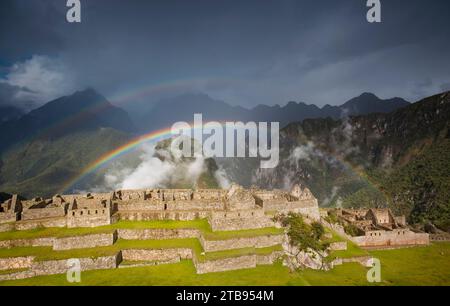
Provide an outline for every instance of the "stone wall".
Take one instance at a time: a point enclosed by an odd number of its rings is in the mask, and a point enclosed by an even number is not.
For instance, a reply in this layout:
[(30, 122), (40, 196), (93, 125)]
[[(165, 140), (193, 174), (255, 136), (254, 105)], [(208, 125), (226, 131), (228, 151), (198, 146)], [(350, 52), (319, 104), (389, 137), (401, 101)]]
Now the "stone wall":
[(329, 246), (330, 251), (338, 251), (347, 250), (347, 242), (345, 241), (341, 242), (334, 242), (330, 243), (330, 248)]
[(150, 240), (173, 239), (198, 238), (199, 238), (201, 234), (199, 230), (193, 229), (120, 229), (117, 230), (119, 239), (134, 240)]
[(46, 238), (25, 239), (7, 240), (0, 241), (0, 248), (4, 248), (23, 247), (36, 247), (53, 246), (53, 245), (55, 238), (51, 237)]
[(208, 211), (221, 210), (225, 209), (225, 204), (223, 201), (213, 200), (210, 201), (206, 200), (197, 200), (187, 201), (183, 200), (171, 201), (167, 201), (163, 202), (158, 200), (149, 200), (145, 201), (141, 200), (131, 200), (133, 201), (122, 202), (118, 202), (118, 210), (121, 211)]
[(265, 213), (264, 210), (260, 209), (246, 209), (248, 210), (232, 211), (222, 211), (212, 212), (211, 214), (211, 218), (214, 219), (222, 219), (227, 218), (231, 219), (244, 218), (258, 218), (265, 217)]
[(226, 258), (217, 260), (207, 261), (201, 262), (197, 260), (193, 260), (198, 274), (203, 274), (207, 273), (220, 272), (234, 270), (251, 268), (255, 268), (257, 263), (256, 255), (245, 255), (245, 256)]
[[(96, 258), (80, 258), (81, 271), (95, 270), (106, 269), (112, 269), (117, 268), (118, 264), (121, 259), (121, 253), (111, 256), (100, 257)], [(48, 261), (34, 262), (31, 267), (31, 271), (33, 272), (35, 276), (42, 275), (62, 274), (67, 272), (70, 267), (68, 265), (68, 260), (54, 260)]]
[(269, 217), (263, 216), (265, 217), (245, 218), (228, 218), (208, 219), (213, 231), (228, 231), (249, 229), (253, 229), (269, 227), (274, 227), (275, 225), (273, 221)]
[(120, 211), (118, 212), (120, 220), (139, 221), (164, 220), (171, 220), (188, 221), (207, 218), (211, 214), (206, 211)]
[(256, 255), (256, 264), (259, 265), (271, 265), (277, 260), (281, 258), (284, 254), (284, 252), (282, 251), (275, 251), (270, 254), (264, 255)]
[(122, 259), (128, 261), (169, 261), (175, 259), (193, 259), (193, 251), (188, 248), (176, 248), (174, 249), (134, 249), (122, 250)]
[(38, 228), (61, 227), (66, 227), (67, 225), (67, 221), (66, 217), (60, 217), (56, 218), (53, 218), (37, 220), (29, 220), (16, 222), (15, 227), (16, 230), (29, 230)]
[(261, 236), (242, 238), (238, 238), (223, 240), (205, 240), (203, 237), (199, 238), (205, 252), (210, 252), (226, 250), (245, 248), (262, 248), (274, 246), (282, 243), (283, 241), (284, 235), (269, 235), (265, 236)]
[(78, 209), (68, 212), (67, 217), (67, 227), (71, 228), (78, 227), (94, 227), (107, 225), (111, 224), (111, 213), (110, 208), (94, 208), (90, 209)]
[(333, 266), (333, 267), (337, 265), (341, 265), (345, 263), (358, 263), (363, 266), (366, 267), (372, 267), (373, 259), (373, 257), (369, 256), (358, 256), (360, 257), (342, 258), (338, 258), (333, 261), (331, 265)]
[(225, 205), (224, 202), (216, 200), (194, 200), (190, 201), (169, 201), (164, 203), (164, 207), (162, 208), (165, 210), (181, 210), (179, 211), (188, 210), (221, 210), (225, 209)]
[(53, 247), (54, 250), (66, 250), (75, 249), (92, 248), (104, 246), (109, 246), (113, 245), (117, 237), (117, 232), (113, 233), (97, 234), (71, 237), (57, 238), (54, 240)]
[(29, 268), (33, 265), (34, 257), (30, 256), (26, 257), (20, 257), (4, 258), (0, 258), (0, 270), (5, 270), (24, 269)]
[(117, 207), (119, 212), (128, 211), (163, 211), (164, 209), (164, 205), (162, 202), (158, 201), (154, 201), (150, 200), (146, 201), (140, 200), (131, 200), (129, 201), (124, 202), (122, 201), (118, 202), (118, 203)]
[(17, 219), (17, 214), (13, 212), (11, 212), (7, 211), (9, 212), (0, 212), (0, 223), (6, 223), (15, 222)]
[(50, 208), (43, 208), (27, 209), (23, 210), (21, 220), (31, 220), (42, 219), (58, 217), (64, 217), (66, 213), (64, 207), (52, 207)]
[(375, 231), (367, 232), (365, 236), (352, 237), (351, 240), (359, 246), (364, 247), (376, 247), (393, 246), (397, 246), (404, 245), (402, 246), (415, 245), (429, 245), (429, 234), (421, 233), (415, 233), (407, 229), (396, 229), (392, 231)]
[(2, 232), (13, 231), (15, 228), (15, 224), (13, 223), (3, 223), (5, 224), (0, 224), (0, 232)]

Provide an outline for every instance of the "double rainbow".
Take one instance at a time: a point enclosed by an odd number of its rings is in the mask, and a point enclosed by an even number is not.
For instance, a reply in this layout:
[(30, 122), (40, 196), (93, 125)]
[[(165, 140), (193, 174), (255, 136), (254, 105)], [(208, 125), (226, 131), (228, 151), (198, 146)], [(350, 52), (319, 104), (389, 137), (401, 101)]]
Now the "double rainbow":
[(62, 194), (67, 191), (72, 187), (78, 182), (88, 175), (96, 171), (109, 162), (135, 149), (141, 145), (145, 143), (157, 142), (169, 138), (174, 135), (171, 132), (171, 128), (164, 128), (135, 138), (123, 145), (101, 156), (86, 167), (82, 170), (80, 174), (74, 177), (64, 184), (58, 193)]

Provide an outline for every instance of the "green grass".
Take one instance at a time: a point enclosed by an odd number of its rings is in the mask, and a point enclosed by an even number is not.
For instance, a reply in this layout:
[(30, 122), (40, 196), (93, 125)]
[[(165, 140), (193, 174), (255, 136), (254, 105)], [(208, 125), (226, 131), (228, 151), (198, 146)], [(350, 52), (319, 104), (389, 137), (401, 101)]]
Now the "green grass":
[(113, 246), (108, 246), (84, 249), (78, 249), (59, 251), (55, 251), (50, 247), (21, 247), (9, 249), (0, 249), (0, 258), (10, 257), (35, 256), (35, 261), (60, 260), (74, 258), (94, 258), (115, 255), (121, 250), (132, 249), (164, 249), (187, 248), (192, 249), (196, 255), (197, 259), (200, 261), (212, 260), (230, 257), (236, 257), (244, 255), (260, 254), (263, 255), (282, 250), (281, 245), (277, 245), (272, 247), (262, 248), (246, 248), (204, 253), (203, 249), (197, 238), (189, 238), (187, 239), (144, 240), (127, 240), (119, 239)]
[(120, 221), (110, 225), (91, 228), (39, 228), (31, 230), (4, 232), (0, 233), (0, 241), (6, 240), (25, 239), (29, 239), (49, 237), (62, 237), (79, 236), (91, 234), (106, 233), (112, 232), (117, 229), (163, 229), (161, 228), (170, 229), (198, 229), (207, 232), (211, 231), (209, 223), (206, 219), (197, 219), (199, 220), (187, 221), (176, 221), (168, 220), (158, 221), (160, 220), (152, 221)]
[(332, 236), (330, 239), (326, 239), (325, 243), (326, 242), (330, 243), (337, 242), (347, 241), (348, 240), (344, 238), (339, 235), (333, 230), (327, 227), (325, 227), (325, 233), (331, 234)]
[[(298, 272), (291, 272), (279, 262), (269, 266), (261, 266), (251, 269), (197, 275), (194, 267), (191, 261), (181, 261), (180, 263), (163, 265), (110, 270), (82, 272), (81, 283), (75, 285), (87, 286), (92, 285), (110, 285), (114, 286), (121, 285), (140, 285), (177, 286), (181, 285), (188, 286), (215, 286), (219, 285), (232, 286), (297, 286), (320, 285), (369, 285), (365, 279), (367, 270), (358, 264), (349, 264), (337, 267), (333, 271), (325, 272), (309, 270)], [(0, 286), (5, 285), (17, 285), (24, 286), (45, 285), (56, 286), (61, 285), (65, 286), (72, 285), (66, 281), (65, 275), (50, 275), (15, 281), (0, 282)]]
[(450, 285), (450, 243), (446, 242), (439, 242), (426, 247), (418, 247), (403, 249), (376, 251), (370, 251), (370, 254), (376, 258), (380, 259), (382, 266), (382, 277), (385, 284), (390, 285)]
[(203, 250), (198, 240), (194, 238), (189, 239), (176, 239), (154, 240), (125, 240), (119, 239), (113, 246), (108, 246), (84, 249), (78, 249), (59, 251), (55, 251), (50, 247), (22, 247), (7, 249), (0, 249), (0, 258), (10, 257), (31, 256), (35, 256), (37, 261), (53, 260), (57, 260), (73, 258), (93, 258), (105, 256), (110, 256), (116, 254), (121, 250), (128, 249), (158, 249), (181, 248), (189, 248), (200, 254)]
[(29, 269), (25, 269), (26, 268), (22, 269), (14, 269), (4, 270), (0, 270), (0, 275), (11, 274), (21, 272), (27, 271)]
[(333, 250), (329, 256), (336, 258), (346, 258), (357, 257), (368, 256), (369, 254), (366, 250), (362, 249), (352, 242), (351, 241), (347, 241), (347, 250), (334, 251)]
[(93, 228), (41, 228), (23, 231), (13, 231), (0, 233), (0, 241), (22, 239), (31, 239), (49, 237), (61, 237), (80, 236), (92, 234), (111, 233), (118, 229), (197, 229), (201, 231), (206, 239), (211, 240), (224, 240), (232, 238), (251, 237), (267, 235), (277, 235), (283, 233), (283, 229), (278, 229), (273, 227), (269, 228), (252, 229), (248, 230), (228, 231), (223, 231), (213, 232), (207, 220), (205, 219), (197, 219), (199, 220), (185, 221), (159, 220), (153, 221), (120, 221), (110, 225)]
[(216, 231), (218, 232), (207, 231), (203, 232), (204, 237), (208, 240), (223, 240), (235, 238), (240, 238), (260, 236), (271, 235), (279, 235), (284, 233), (283, 229), (272, 227), (267, 228), (262, 228), (246, 230), (230, 231)]
[(335, 258), (345, 258), (358, 257), (367, 256), (370, 254), (365, 250), (361, 249), (361, 248), (351, 241), (341, 236), (330, 228), (326, 228), (326, 232), (332, 234), (332, 238), (331, 239), (327, 239), (326, 242), (332, 243), (333, 242), (341, 242), (346, 241), (347, 243), (347, 250), (333, 251), (330, 253), (329, 258), (331, 260)]
[[(346, 264), (327, 272), (308, 270), (292, 273), (279, 262), (269, 266), (259, 266), (254, 269), (250, 269), (197, 275), (192, 261), (184, 260), (179, 263), (163, 265), (99, 271), (88, 271), (82, 273), (82, 282), (74, 285), (168, 285), (170, 286), (217, 285), (270, 286), (335, 285), (360, 285), (364, 286), (371, 285), (366, 279), (367, 269), (356, 263)], [(450, 263), (448, 259), (450, 254), (450, 243), (438, 243), (425, 247), (418, 247), (394, 250), (368, 251), (371, 255), (381, 260), (381, 273), (382, 281), (379, 285), (450, 285)], [(14, 281), (0, 282), (0, 285), (73, 285), (68, 283), (64, 275), (52, 275)]]

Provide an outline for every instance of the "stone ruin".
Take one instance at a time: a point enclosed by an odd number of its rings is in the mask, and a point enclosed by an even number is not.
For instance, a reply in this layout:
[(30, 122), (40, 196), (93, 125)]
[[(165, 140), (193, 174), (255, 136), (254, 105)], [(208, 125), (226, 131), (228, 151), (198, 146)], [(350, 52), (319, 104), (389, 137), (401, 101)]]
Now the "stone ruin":
[(407, 225), (405, 216), (395, 216), (389, 208), (376, 209), (373, 208), (369, 209), (336, 209), (334, 211), (341, 223), (345, 226), (352, 226), (357, 232), (356, 236), (347, 237), (359, 246), (364, 247), (390, 247), (416, 245), (428, 245), (430, 240), (428, 234), (424, 233), (413, 232)]
[(215, 189), (165, 189), (119, 190), (108, 193), (90, 193), (86, 195), (56, 195), (50, 199), (35, 198), (21, 201), (17, 195), (0, 205), (0, 224), (14, 224), (15, 229), (21, 230), (42, 227), (95, 227), (111, 224), (119, 220), (139, 221), (144, 220), (193, 220), (206, 217), (214, 231), (223, 231), (269, 227), (274, 225), (270, 213), (276, 213), (297, 212), (312, 220), (320, 220), (320, 215), (317, 201), (308, 189), (296, 185), (290, 193), (279, 190), (269, 191), (255, 188), (247, 189), (233, 184), (229, 190)]
[[(307, 189), (296, 187), (290, 193), (279, 190), (269, 191), (255, 188), (247, 189), (233, 184), (229, 190), (213, 189), (163, 189), (119, 190), (108, 193), (95, 193), (84, 195), (56, 195), (49, 199), (37, 198), (30, 200), (21, 200), (16, 196), (0, 205), (0, 231), (25, 230), (47, 227), (64, 227), (71, 228), (104, 226), (120, 220), (138, 221), (155, 220), (184, 220), (207, 219), (213, 231), (248, 230), (278, 226), (273, 219), (273, 214), (292, 212), (300, 213), (311, 221), (320, 219), (318, 202)], [(66, 237), (42, 237), (27, 239), (0, 240), (0, 248), (29, 247), (50, 247), (55, 251), (78, 249), (87, 249), (114, 245), (118, 239), (127, 240), (197, 239), (205, 252), (216, 252), (228, 250), (281, 247), (286, 238), (283, 232), (243, 237), (236, 237), (232, 235), (222, 240), (211, 239), (200, 229), (182, 228), (178, 229), (164, 228), (125, 229), (119, 228), (103, 233), (91, 233)], [(270, 265), (283, 256), (283, 251), (276, 248), (264, 254), (253, 252), (240, 256), (234, 256), (208, 260), (200, 258), (205, 254), (197, 254), (195, 250), (181, 247), (177, 248), (148, 249), (128, 248), (119, 250), (116, 254), (95, 258), (80, 258), (81, 270), (112, 269), (130, 266), (127, 262), (147, 265), (173, 263), (186, 259), (191, 259), (198, 274), (249, 268), (254, 268), (258, 265)], [(11, 270), (13, 272), (0, 274), (0, 280), (22, 279), (40, 275), (61, 274), (67, 271), (67, 260), (36, 260), (35, 256), (18, 257), (0, 258), (0, 272)], [(17, 268), (25, 271), (14, 272)]]
[[(245, 189), (233, 184), (228, 190), (216, 189), (161, 189), (119, 190), (108, 193), (91, 193), (84, 195), (56, 195), (50, 199), (36, 198), (29, 200), (22, 200), (16, 195), (0, 205), (0, 231), (25, 230), (47, 227), (94, 227), (108, 225), (120, 220), (138, 221), (155, 220), (184, 220), (207, 219), (213, 231), (224, 231), (245, 230), (280, 226), (272, 219), (275, 214), (294, 212), (301, 214), (307, 222), (318, 221), (325, 222), (320, 213), (317, 200), (308, 189), (297, 185), (289, 192), (278, 190), (269, 191), (256, 188)], [(112, 246), (119, 240), (197, 239), (205, 253), (237, 249), (268, 248), (280, 245), (282, 250), (276, 249), (264, 254), (254, 253), (208, 260), (203, 259), (192, 249), (186, 247), (161, 249), (126, 248), (108, 256), (93, 258), (87, 256), (80, 259), (81, 271), (130, 267), (129, 262), (139, 265), (175, 263), (183, 259), (191, 259), (198, 274), (252, 268), (258, 265), (270, 265), (281, 258), (288, 267), (290, 245), (286, 233), (237, 237), (231, 236), (221, 240), (211, 238), (199, 229), (186, 228), (182, 229), (159, 228), (127, 229), (118, 228), (110, 232), (62, 237), (44, 237), (0, 241), (0, 248), (29, 247), (50, 247), (55, 251)], [(360, 230), (361, 236), (353, 237), (346, 234), (342, 226), (328, 224), (331, 228), (361, 246), (372, 247), (420, 244), (429, 244), (428, 234), (415, 233), (409, 230), (403, 217), (396, 217), (388, 210), (365, 209), (361, 210), (338, 210), (337, 214), (341, 224), (352, 224)], [(35, 256), (0, 258), (0, 271), (13, 271), (0, 275), (0, 280), (22, 279), (40, 275), (61, 274), (67, 271), (67, 260), (36, 260)], [(295, 258), (304, 266), (315, 269), (324, 269), (323, 262), (306, 253)], [(347, 250), (347, 241), (330, 243), (330, 250)], [(370, 267), (370, 257), (347, 259), (353, 260)], [(338, 258), (326, 266), (342, 264), (344, 260)], [(17, 269), (24, 271), (13, 272)]]

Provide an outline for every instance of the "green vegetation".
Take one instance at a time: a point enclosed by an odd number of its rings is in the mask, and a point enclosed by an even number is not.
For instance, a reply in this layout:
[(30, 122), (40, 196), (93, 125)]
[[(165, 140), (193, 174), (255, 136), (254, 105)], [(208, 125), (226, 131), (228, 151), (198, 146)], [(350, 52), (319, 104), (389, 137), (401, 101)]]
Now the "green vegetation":
[(108, 246), (84, 249), (78, 249), (59, 251), (55, 251), (50, 247), (21, 247), (9, 249), (0, 249), (0, 258), (10, 257), (35, 256), (37, 261), (54, 260), (59, 260), (73, 258), (92, 258), (115, 255), (121, 250), (130, 249), (163, 249), (186, 248), (192, 249), (199, 261), (210, 260), (256, 254), (269, 254), (275, 251), (281, 250), (281, 246), (277, 245), (272, 247), (264, 248), (251, 248), (237, 249), (206, 253), (202, 256), (203, 249), (198, 240), (194, 238), (188, 239), (175, 239), (153, 240), (127, 240), (119, 239), (114, 245)]
[[(162, 265), (110, 270), (92, 271), (83, 272), (81, 284), (68, 284), (65, 275), (42, 276), (24, 280), (0, 282), (0, 285), (48, 285), (52, 286), (63, 285), (79, 285), (83, 286), (92, 285), (165, 285), (174, 286), (185, 285), (189, 286), (198, 285), (218, 285), (273, 286), (282, 285), (293, 286), (316, 285), (374, 285), (367, 282), (366, 277), (367, 269), (356, 263), (345, 264), (327, 272), (322, 271), (306, 270), (292, 273), (279, 262), (269, 266), (258, 266), (257, 268), (200, 275), (196, 274), (192, 261), (185, 260), (179, 263)], [(450, 285), (450, 263), (448, 259), (450, 255), (450, 243), (437, 243), (430, 246), (393, 250), (369, 251), (370, 255), (380, 259), (381, 263), (381, 273), (382, 281), (379, 285)]]
[(271, 228), (265, 228), (246, 230), (233, 231), (213, 232), (207, 220), (205, 219), (199, 219), (190, 221), (174, 221), (170, 220), (150, 221), (120, 221), (110, 225), (93, 228), (40, 228), (31, 230), (6, 232), (0, 233), (0, 241), (6, 240), (25, 239), (30, 239), (46, 237), (65, 237), (104, 233), (111, 233), (117, 229), (197, 229), (201, 231), (207, 240), (223, 240), (232, 238), (251, 237), (266, 235), (275, 235), (283, 233), (283, 229)]
[(380, 174), (376, 177), (385, 189), (395, 200), (395, 211), (407, 214), (411, 223), (422, 223), (431, 222), (440, 228), (446, 231), (450, 231), (450, 139), (444, 139), (432, 145), (425, 147), (416, 158), (404, 166), (397, 168), (387, 177)]
[(0, 270), (0, 275), (11, 274), (21, 272), (29, 270), (27, 269), (11, 269), (9, 270)]
[(182, 229), (182, 228), (189, 229), (198, 229), (207, 232), (211, 231), (209, 224), (206, 219), (198, 219), (200, 220), (186, 221), (159, 220), (151, 221), (120, 221), (110, 225), (91, 228), (39, 228), (31, 230), (6, 232), (0, 233), (0, 240), (29, 239), (47, 237), (62, 237), (79, 236), (91, 234), (110, 233), (117, 229)]
[(79, 174), (79, 171), (100, 156), (122, 144), (126, 143), (129, 138), (128, 134), (109, 128), (103, 128), (91, 131), (81, 131), (52, 140), (46, 139), (40, 139), (15, 146), (1, 156), (2, 162), (0, 162), (0, 190), (10, 193), (17, 193), (26, 197), (32, 197), (37, 196), (50, 197), (57, 193), (66, 182), (69, 179)]
[(322, 224), (317, 222), (314, 222), (310, 225), (304, 222), (303, 217), (299, 214), (294, 213), (290, 213), (287, 215), (280, 215), (275, 217), (276, 220), (280, 222), (283, 226), (288, 228), (287, 233), (289, 237), (290, 243), (298, 248), (299, 252), (304, 251), (311, 249), (315, 251), (322, 251), (326, 250), (329, 246), (328, 242), (320, 241), (325, 232), (325, 230)]
[(344, 230), (346, 234), (354, 237), (359, 236), (361, 231), (358, 228), (358, 227), (353, 224), (348, 224), (344, 225)]
[(442, 243), (434, 243), (427, 247), (419, 247), (403, 249), (380, 251), (371, 251), (370, 254), (376, 258), (380, 259), (382, 266), (382, 275), (383, 283), (389, 285), (443, 285), (450, 286), (450, 243), (444, 242)]
[(205, 238), (209, 240), (224, 240), (234, 238), (239, 238), (252, 237), (270, 235), (279, 235), (284, 233), (284, 229), (277, 228), (271, 227), (263, 228), (247, 230), (227, 231), (217, 231), (219, 232), (205, 231), (203, 233)]
[(332, 235), (331, 239), (326, 239), (325, 241), (329, 244), (335, 242), (343, 242), (343, 241), (347, 242), (347, 250), (336, 251), (332, 251), (329, 255), (327, 259), (327, 260), (331, 261), (336, 258), (345, 258), (360, 257), (369, 255), (369, 254), (366, 250), (362, 249), (356, 245), (356, 244), (349, 240), (341, 236), (331, 229), (330, 228), (326, 228), (326, 232), (331, 234)]
[[(28, 256), (35, 256), (37, 261), (54, 260), (60, 260), (74, 258), (98, 257), (116, 255), (120, 250), (129, 249), (162, 249), (187, 248), (192, 249), (198, 261), (219, 259), (221, 258), (255, 254), (269, 254), (275, 251), (282, 250), (280, 245), (267, 248), (248, 248), (205, 253), (198, 239), (196, 238), (183, 239), (145, 240), (129, 240), (119, 239), (113, 246), (108, 246), (85, 249), (79, 249), (59, 251), (55, 251), (50, 247), (19, 247), (8, 249), (0, 249), (0, 258)], [(174, 221), (170, 220), (158, 221), (120, 221), (111, 225), (94, 228), (42, 228), (25, 231), (17, 231), (0, 233), (0, 240), (30, 239), (46, 237), (66, 237), (100, 233), (111, 233), (117, 229), (196, 229), (202, 232), (207, 239), (212, 240), (218, 240), (245, 237), (252, 237), (266, 235), (275, 235), (283, 233), (283, 229), (269, 228), (222, 232), (212, 232), (209, 224), (206, 219), (201, 219), (190, 221)]]
[(342, 258), (348, 258), (357, 257), (368, 256), (369, 254), (366, 250), (362, 249), (352, 242), (347, 240), (347, 250), (336, 251), (332, 251), (329, 256), (329, 259)]

